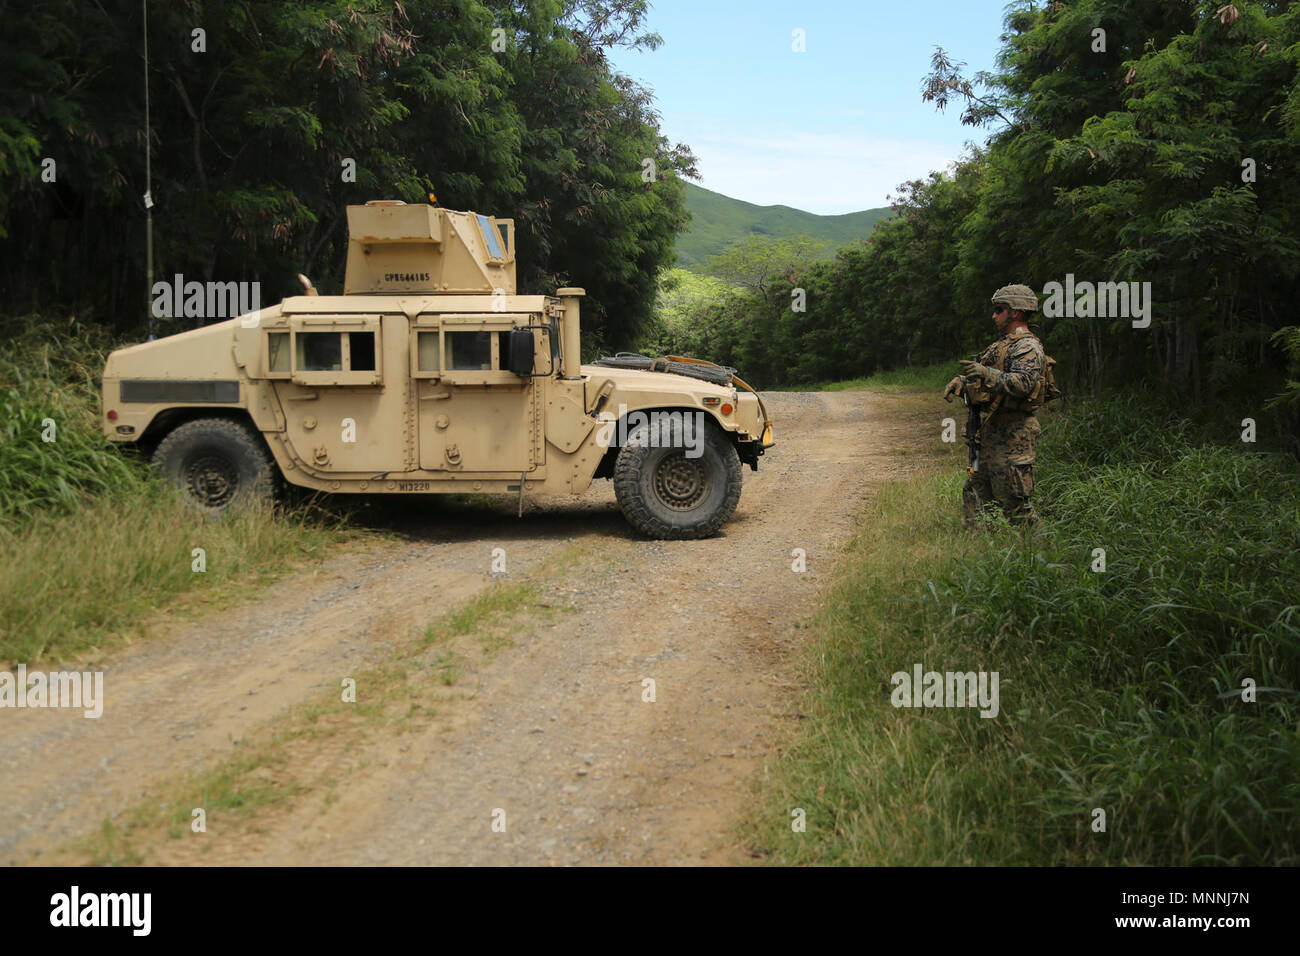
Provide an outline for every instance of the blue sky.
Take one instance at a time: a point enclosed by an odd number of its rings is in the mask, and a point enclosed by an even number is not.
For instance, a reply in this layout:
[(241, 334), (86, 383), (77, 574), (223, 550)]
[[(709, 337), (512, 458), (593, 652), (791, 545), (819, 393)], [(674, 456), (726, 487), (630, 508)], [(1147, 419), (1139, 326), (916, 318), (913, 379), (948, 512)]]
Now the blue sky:
[[(967, 65), (967, 72), (993, 68), (1006, 0), (929, 0), (925, 2), (729, 0), (653, 0), (647, 27), (662, 36), (664, 45), (652, 52), (612, 51), (612, 64), (653, 90), (664, 134), (693, 148), (705, 188), (761, 205), (782, 204), (826, 215), (884, 206), (899, 183), (945, 167), (962, 153), (966, 141), (983, 142), (986, 131), (961, 125), (952, 104), (942, 113), (920, 99), (920, 86), (936, 44)], [(792, 51), (794, 29), (804, 30), (806, 52)]]

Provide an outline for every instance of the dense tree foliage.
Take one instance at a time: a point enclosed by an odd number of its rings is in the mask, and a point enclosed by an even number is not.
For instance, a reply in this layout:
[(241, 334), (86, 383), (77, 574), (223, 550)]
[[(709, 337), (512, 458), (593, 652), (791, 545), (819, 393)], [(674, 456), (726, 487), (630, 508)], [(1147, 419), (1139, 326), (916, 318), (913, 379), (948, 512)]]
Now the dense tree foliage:
[(897, 216), (880, 224), (867, 243), (841, 251), (833, 265), (786, 270), (787, 289), (804, 288), (807, 312), (796, 312), (788, 296), (737, 296), (726, 309), (706, 301), (692, 343), (770, 384), (860, 376), (874, 370), (953, 357), (990, 336), (988, 298), (994, 288), (1022, 281), (1040, 290), (1071, 275), (1081, 281), (1151, 283), (1151, 325), (1136, 329), (1128, 316), (1042, 316), (1041, 332), (1073, 389), (1155, 380), (1203, 402), (1242, 393), (1258, 397), (1283, 392), (1286, 378), (1300, 378), (1300, 348), (1293, 310), (1300, 287), (1300, 6), (1280, 1), (1229, 4), (1188, 0), (1076, 0), (1045, 4), (1022, 1), (1009, 5), (997, 72), (967, 79), (940, 49), (921, 96), (939, 106), (958, 105), (963, 122), (990, 128), (989, 141), (946, 172), (904, 184), (896, 201)]
[(1039, 288), (1065, 280), (1151, 283), (1151, 325), (1136, 329), (1126, 316), (1045, 316), (1040, 329), (1071, 389), (1154, 379), (1206, 402), (1237, 392), (1300, 398), (1300, 334), (1289, 308), (1300, 292), (1300, 8), (1279, 0), (1222, 4), (1203, 0), (1019, 0), (1008, 7), (996, 71), (969, 77), (940, 50), (921, 97), (988, 131), (988, 140), (947, 171), (902, 184), (891, 219), (828, 264), (797, 243), (752, 239), (710, 264), (728, 287), (677, 285), (676, 313), (648, 322), (658, 280), (686, 218), (679, 174), (694, 174), (691, 152), (662, 138), (648, 93), (609, 68), (605, 50), (658, 44), (644, 28), (645, 0), (384, 0), (157, 0), (149, 3), (150, 61), (143, 65), (141, 5), (133, 0), (0, 2), (0, 245), (7, 310), (67, 309), (120, 330), (141, 327), (149, 299), (144, 277), (145, 89), (149, 89), (157, 276), (261, 280), (266, 302), (295, 290), (294, 273), (305, 270), (325, 292), (339, 288), (346, 204), (380, 196), (419, 201), (432, 189), (444, 204), (513, 216), (519, 222), (520, 288), (542, 292), (570, 282), (588, 287), (586, 350), (629, 346), (701, 354), (735, 365), (764, 386), (858, 376), (874, 370), (952, 358), (988, 337), (988, 292), (1013, 280)]
[[(261, 280), (264, 304), (296, 291), (295, 273), (308, 272), (323, 291), (339, 291), (346, 240), (345, 205), (378, 197), (422, 202), (431, 190), (443, 205), (517, 219), (520, 290), (541, 293), (569, 283), (587, 287), (586, 329), (592, 340), (627, 341), (648, 318), (657, 271), (672, 260), (673, 239), (686, 221), (678, 172), (693, 175), (693, 156), (660, 136), (648, 93), (611, 69), (604, 52), (616, 45), (655, 46), (659, 37), (644, 31), (645, 0), (309, 0), (154, 0), (147, 4), (153, 212), (157, 277), (180, 273), (200, 281)], [(122, 330), (142, 327), (149, 299), (144, 267), (146, 183), (144, 25), (139, 0), (0, 2), (0, 244), (0, 272), (8, 310), (66, 308)], [(642, 175), (652, 159), (655, 178)]]
[(739, 368), (745, 376), (766, 387), (853, 378), (881, 368), (891, 369), (950, 358), (965, 345), (987, 332), (987, 327), (970, 328), (955, 297), (953, 274), (960, 258), (953, 233), (973, 209), (982, 165), (975, 159), (959, 167), (955, 177), (941, 174), (903, 184), (894, 207), (897, 215), (877, 224), (869, 241), (842, 249), (832, 262), (816, 260), (821, 244), (805, 237), (746, 237), (704, 263), (703, 268), (726, 282), (705, 284), (685, 278), (678, 269), (664, 276), (657, 317), (641, 344), (645, 350), (693, 354)]

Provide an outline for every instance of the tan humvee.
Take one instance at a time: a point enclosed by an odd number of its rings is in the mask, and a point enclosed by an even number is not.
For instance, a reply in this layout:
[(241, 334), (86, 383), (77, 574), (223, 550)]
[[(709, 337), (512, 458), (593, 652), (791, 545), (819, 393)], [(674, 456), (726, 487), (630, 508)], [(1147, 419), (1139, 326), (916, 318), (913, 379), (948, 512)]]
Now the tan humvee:
[(211, 513), (273, 492), (280, 478), (305, 488), (348, 493), (509, 493), (581, 494), (597, 476), (612, 479), (621, 509), (635, 528), (655, 538), (693, 538), (712, 534), (730, 517), (739, 499), (742, 460), (756, 470), (758, 457), (772, 444), (770, 422), (761, 399), (747, 385), (710, 363), (672, 365), (679, 373), (579, 363), (579, 304), (583, 289), (561, 287), (554, 296), (515, 294), (514, 222), (420, 204), (373, 202), (347, 208), (350, 236), (344, 295), (322, 297), (313, 290), (244, 316), (112, 352), (103, 375), (104, 430), (112, 440), (141, 443), (168, 477)]

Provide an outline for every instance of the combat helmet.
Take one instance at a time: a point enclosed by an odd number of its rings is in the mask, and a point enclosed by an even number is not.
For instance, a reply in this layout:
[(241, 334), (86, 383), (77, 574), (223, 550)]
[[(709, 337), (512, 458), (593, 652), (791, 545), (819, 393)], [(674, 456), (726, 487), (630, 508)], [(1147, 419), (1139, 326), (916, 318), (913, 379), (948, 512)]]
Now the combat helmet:
[(1026, 311), (1036, 311), (1038, 307), (1038, 300), (1036, 295), (1030, 287), (1022, 284), (1015, 284), (999, 288), (990, 299), (993, 304), (1004, 303), (1011, 308)]

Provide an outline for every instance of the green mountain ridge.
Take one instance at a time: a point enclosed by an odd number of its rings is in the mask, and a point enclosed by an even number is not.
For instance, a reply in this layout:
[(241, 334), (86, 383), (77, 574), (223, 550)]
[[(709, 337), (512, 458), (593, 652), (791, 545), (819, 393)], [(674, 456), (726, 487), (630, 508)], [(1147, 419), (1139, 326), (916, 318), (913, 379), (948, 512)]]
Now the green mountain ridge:
[(867, 237), (878, 222), (894, 213), (890, 206), (837, 215), (820, 215), (782, 205), (760, 206), (717, 193), (689, 182), (684, 182), (686, 206), (692, 215), (691, 226), (676, 239), (680, 266), (695, 269), (708, 257), (721, 251), (731, 242), (751, 234), (769, 235), (778, 238), (802, 235), (829, 241), (834, 249)]

